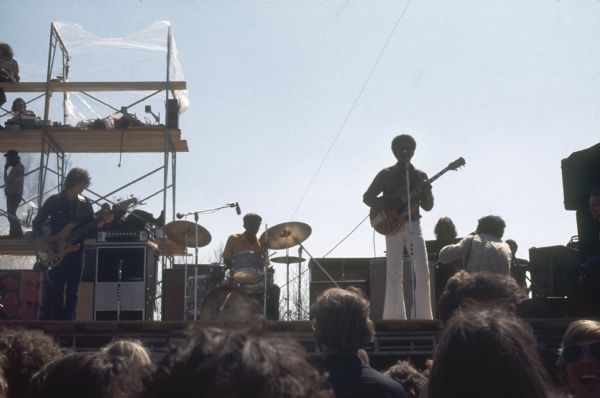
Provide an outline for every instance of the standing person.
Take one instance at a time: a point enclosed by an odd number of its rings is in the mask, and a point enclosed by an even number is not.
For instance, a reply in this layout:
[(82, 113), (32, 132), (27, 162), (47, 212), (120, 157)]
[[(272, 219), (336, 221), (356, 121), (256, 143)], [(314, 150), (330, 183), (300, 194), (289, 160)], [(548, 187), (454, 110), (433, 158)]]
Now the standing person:
[[(236, 254), (243, 252), (252, 252), (255, 259), (259, 259), (260, 264), (255, 264), (263, 270), (263, 272), (268, 272), (266, 314), (268, 319), (279, 320), (279, 302), (280, 290), (279, 286), (273, 283), (273, 272), (265, 264), (267, 260), (262, 260), (262, 258), (267, 258), (266, 254), (267, 248), (263, 247), (257, 236), (259, 230), (263, 219), (258, 214), (252, 213), (248, 213), (243, 218), (244, 232), (230, 235), (223, 251), (222, 256), (224, 264), (230, 269), (234, 266)], [(262, 307), (262, 293), (255, 297)]]
[(20, 160), (19, 154), (16, 150), (10, 149), (4, 156), (6, 157), (6, 161), (4, 169), (4, 180), (5, 184), (4, 189), (6, 197), (7, 216), (10, 226), (8, 238), (13, 239), (17, 239), (22, 238), (23, 235), (20, 223), (16, 213), (22, 198), (24, 181), (24, 167)]
[[(20, 81), (19, 70), (18, 62), (14, 59), (14, 55), (12, 47), (9, 44), (1, 42), (0, 45), (0, 82), (7, 82), (14, 83)], [(0, 106), (6, 102), (6, 97), (3, 89), (0, 89)]]
[(373, 323), (370, 318), (370, 303), (357, 288), (351, 286), (348, 290), (333, 288), (327, 290), (319, 296), (311, 308), (312, 322), (316, 341), (324, 355), (323, 370), (328, 373), (330, 383), (335, 392), (336, 397), (341, 398), (367, 397), (372, 398), (406, 398), (406, 393), (403, 387), (390, 378), (385, 376), (361, 361), (358, 351), (366, 345), (373, 341), (375, 331)]
[(408, 194), (406, 190), (407, 183), (406, 179), (407, 173), (410, 184), (410, 190), (413, 191), (418, 188), (419, 193), (410, 199), (411, 203), (412, 229), (407, 220), (398, 231), (386, 237), (386, 286), (383, 319), (407, 319), (404, 300), (403, 281), (403, 264), (405, 245), (412, 256), (415, 282), (416, 280), (414, 305), (417, 319), (432, 319), (432, 314), (430, 292), (430, 279), (426, 249), (419, 220), (419, 208), (429, 212), (433, 207), (434, 201), (427, 175), (413, 166), (410, 162), (416, 148), (416, 141), (409, 135), (399, 135), (394, 138), (391, 145), (393, 153), (397, 160), (396, 164), (380, 171), (377, 175), (363, 196), (364, 203), (377, 210), (392, 209), (398, 208), (398, 199), (407, 198)]
[(503, 219), (497, 216), (489, 215), (478, 220), (478, 225), (475, 233), (464, 238), (458, 243), (444, 247), (439, 254), (440, 262), (446, 264), (461, 259), (465, 267), (465, 271), (472, 272), (487, 271), (508, 276), (510, 275), (510, 267), (512, 255), (509, 245), (501, 240), (505, 229), (506, 225)]
[[(78, 226), (91, 225), (99, 229), (105, 222), (110, 222), (112, 218), (108, 215), (94, 223), (94, 213), (91, 203), (81, 193), (92, 183), (88, 172), (80, 168), (73, 168), (67, 175), (64, 181), (62, 192), (51, 196), (47, 199), (40, 209), (32, 224), (32, 230), (39, 246), (43, 247), (43, 227), (45, 222), (49, 220), (50, 230), (50, 235), (54, 236), (70, 223), (74, 223)], [(77, 295), (82, 272), (82, 261), (84, 234), (76, 239), (72, 243), (79, 246), (77, 251), (66, 254), (60, 263), (52, 267), (48, 273), (48, 278), (44, 288), (46, 302), (42, 311), (42, 319), (53, 320), (74, 320), (76, 315)]]

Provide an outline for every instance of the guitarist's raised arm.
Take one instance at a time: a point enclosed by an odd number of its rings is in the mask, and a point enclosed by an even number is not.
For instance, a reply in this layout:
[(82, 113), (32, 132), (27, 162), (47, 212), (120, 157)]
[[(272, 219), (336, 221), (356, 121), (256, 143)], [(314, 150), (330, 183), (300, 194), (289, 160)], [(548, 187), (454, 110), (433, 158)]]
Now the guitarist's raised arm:
[(428, 178), (426, 174), (422, 172), (418, 172), (419, 174), (419, 178), (421, 181), (421, 187), (420, 185), (421, 192), (418, 199), (421, 207), (424, 211), (429, 211), (433, 208), (434, 204), (434, 200), (431, 188), (431, 184), (429, 183)]

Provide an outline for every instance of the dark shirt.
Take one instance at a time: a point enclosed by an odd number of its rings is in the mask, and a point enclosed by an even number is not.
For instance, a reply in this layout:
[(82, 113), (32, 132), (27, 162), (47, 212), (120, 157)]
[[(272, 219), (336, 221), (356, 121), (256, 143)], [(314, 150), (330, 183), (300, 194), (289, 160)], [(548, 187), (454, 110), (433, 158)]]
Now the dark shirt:
[[(50, 222), (50, 235), (54, 235), (62, 230), (67, 224), (75, 222), (79, 227), (94, 221), (94, 214), (92, 204), (82, 196), (70, 201), (62, 191), (61, 193), (50, 196), (42, 206), (32, 223), (32, 229), (34, 237), (39, 237), (43, 236), (43, 228), (44, 224), (48, 219)], [(80, 236), (74, 243), (82, 243), (86, 236)]]
[(383, 375), (374, 369), (367, 365), (362, 363), (356, 355), (348, 354), (335, 354), (326, 357), (323, 364), (323, 370), (329, 373), (329, 381), (335, 393), (337, 398), (401, 398), (406, 398), (407, 396), (405, 391), (399, 383), (392, 379)]
[[(406, 171), (401, 169), (396, 165), (384, 169), (379, 172), (374, 179), (363, 196), (363, 201), (368, 205), (372, 207), (379, 202), (386, 204), (385, 206), (377, 206), (381, 208), (388, 206), (385, 201), (400, 198), (406, 199), (409, 195), (406, 192)], [(413, 213), (419, 219), (419, 206), (427, 211), (432, 209), (434, 202), (433, 196), (430, 189), (422, 191), (412, 199)], [(428, 180), (427, 175), (410, 164), (408, 167), (408, 173), (410, 185), (410, 191), (414, 193), (421, 183)], [(382, 199), (377, 198), (379, 194), (382, 194)]]

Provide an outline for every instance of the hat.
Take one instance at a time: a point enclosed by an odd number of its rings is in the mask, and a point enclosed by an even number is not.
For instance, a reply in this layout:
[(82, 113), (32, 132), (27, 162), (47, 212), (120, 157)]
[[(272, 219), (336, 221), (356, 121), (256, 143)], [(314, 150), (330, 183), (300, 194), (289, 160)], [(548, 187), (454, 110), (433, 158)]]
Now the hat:
[(9, 157), (14, 157), (18, 159), (20, 159), (19, 155), (17, 151), (13, 149), (9, 149), (4, 156), (8, 158)]

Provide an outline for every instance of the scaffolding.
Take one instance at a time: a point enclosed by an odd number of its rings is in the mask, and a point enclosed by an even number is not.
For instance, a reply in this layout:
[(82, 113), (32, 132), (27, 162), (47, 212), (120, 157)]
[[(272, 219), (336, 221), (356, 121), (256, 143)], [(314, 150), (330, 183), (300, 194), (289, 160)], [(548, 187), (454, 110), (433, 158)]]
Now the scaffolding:
[[(186, 81), (177, 79), (182, 76), (170, 24), (166, 22), (158, 22), (136, 36), (117, 39), (103, 39), (87, 33), (79, 25), (51, 22), (46, 81), (40, 82), (0, 83), (0, 87), (7, 93), (40, 93), (28, 102), (44, 99), (43, 118), (39, 120), (36, 128), (12, 130), (8, 129), (0, 130), (0, 151), (5, 152), (10, 149), (23, 153), (39, 153), (39, 165), (33, 170), (28, 170), (28, 175), (37, 173), (37, 194), (31, 198), (24, 198), (23, 203), (37, 203), (38, 210), (49, 195), (59, 192), (65, 177), (68, 155), (72, 153), (149, 153), (162, 154), (162, 165), (154, 165), (153, 169), (106, 194), (101, 194), (88, 189), (86, 193), (95, 205), (104, 202), (113, 203), (109, 197), (132, 185), (162, 172), (163, 184), (146, 197), (138, 199), (140, 203), (162, 194), (162, 208), (167, 219), (175, 219), (176, 193), (177, 152), (188, 152), (187, 141), (182, 138), (178, 125), (178, 113), (187, 107)], [(122, 48), (138, 50), (143, 45), (155, 52), (166, 52), (166, 57), (164, 78), (152, 81), (71, 81), (72, 55), (63, 34), (83, 37), (94, 46), (113, 45)], [(112, 116), (124, 117), (129, 115), (129, 109), (151, 98), (155, 101), (163, 94), (166, 119), (164, 124), (160, 124), (159, 118), (150, 110), (156, 123), (126, 126), (122, 125), (118, 128), (88, 128), (68, 125), (68, 119), (74, 115), (70, 95), (75, 93), (110, 109)], [(36, 249), (31, 241), (3, 239), (0, 243), (0, 255), (36, 255)], [(115, 93), (130, 92), (140, 97), (125, 106), (117, 107), (98, 97), (96, 93)], [(173, 256), (184, 253), (185, 249), (165, 240), (158, 245), (161, 255), (162, 269), (169, 266)], [(54, 94), (62, 94), (62, 122), (52, 122), (51, 100)], [(29, 227), (34, 215), (30, 213), (21, 223)], [(180, 106), (174, 113), (169, 107), (174, 101)], [(4, 108), (4, 116), (12, 113)], [(165, 39), (159, 37), (165, 31)]]

